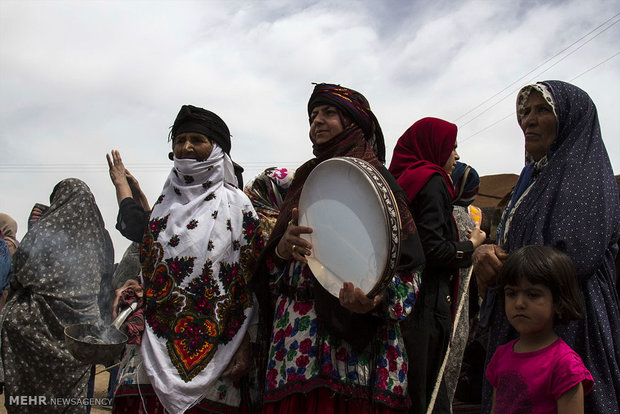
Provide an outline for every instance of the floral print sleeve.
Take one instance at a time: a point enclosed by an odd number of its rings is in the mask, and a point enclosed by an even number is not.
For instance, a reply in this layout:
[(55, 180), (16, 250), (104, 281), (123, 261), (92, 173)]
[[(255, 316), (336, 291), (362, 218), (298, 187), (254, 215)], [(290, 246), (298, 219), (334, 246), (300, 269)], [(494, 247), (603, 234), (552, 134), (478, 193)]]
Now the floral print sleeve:
[(374, 313), (381, 318), (388, 318), (399, 321), (403, 320), (412, 312), (419, 290), (423, 265), (412, 270), (397, 273), (393, 276), (392, 281), (386, 290), (384, 301), (384, 306), (378, 308)]
[(275, 254), (273, 253), (266, 256), (265, 264), (268, 271), (269, 279), (269, 288), (271, 293), (275, 294), (274, 301), (277, 297), (278, 293), (280, 289), (279, 285), (284, 274), (288, 268), (289, 263), (276, 258)]
[(265, 246), (262, 227), (256, 214), (252, 208), (248, 208), (248, 210), (242, 211), (243, 217), (243, 240), (239, 240), (239, 244), (233, 244), (233, 248), (240, 248), (241, 250), (240, 260), (244, 270), (244, 275), (247, 283), (250, 281), (252, 276), (261, 252)]

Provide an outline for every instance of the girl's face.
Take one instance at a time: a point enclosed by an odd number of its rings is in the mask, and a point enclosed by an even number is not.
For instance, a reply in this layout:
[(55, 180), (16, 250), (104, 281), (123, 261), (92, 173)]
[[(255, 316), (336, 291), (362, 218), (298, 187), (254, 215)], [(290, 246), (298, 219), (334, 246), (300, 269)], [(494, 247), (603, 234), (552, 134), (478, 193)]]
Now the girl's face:
[(541, 284), (531, 284), (526, 278), (522, 277), (517, 285), (507, 285), (504, 287), (505, 307), (505, 313), (510, 323), (519, 333), (522, 337), (527, 336), (531, 337), (552, 332), (556, 313), (556, 307), (554, 304), (551, 290), (547, 287)]

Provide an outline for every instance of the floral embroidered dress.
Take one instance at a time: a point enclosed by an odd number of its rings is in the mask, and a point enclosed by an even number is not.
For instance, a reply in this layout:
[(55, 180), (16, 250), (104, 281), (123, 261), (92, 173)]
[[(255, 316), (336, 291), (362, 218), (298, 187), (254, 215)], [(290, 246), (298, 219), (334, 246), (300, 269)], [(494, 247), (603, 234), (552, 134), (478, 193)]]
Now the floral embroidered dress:
[[(268, 346), (263, 401), (263, 414), (342, 413), (347, 412), (378, 413), (406, 412), (409, 405), (407, 386), (408, 359), (405, 352), (399, 324), (411, 311), (416, 299), (423, 260), (421, 244), (403, 191), (384, 166), (385, 145), (381, 128), (365, 97), (356, 91), (336, 84), (316, 84), (308, 103), (308, 113), (311, 129), (324, 121), (317, 118), (315, 108), (328, 105), (339, 114), (343, 130), (327, 140), (313, 140), (313, 158), (299, 167), (283, 201), (277, 221), (273, 229), (257, 275), (254, 279), (257, 294), (261, 301), (261, 325), (269, 326), (271, 331), (264, 339)], [(363, 160), (374, 167), (385, 179), (395, 196), (401, 221), (402, 246), (398, 270), (384, 291), (382, 300), (375, 309), (367, 314), (354, 313), (339, 305), (338, 300), (314, 285), (315, 280), (309, 267), (302, 262), (280, 259), (276, 250), (294, 216), (306, 180), (317, 164), (334, 157), (351, 157)]]
[[(403, 319), (411, 312), (418, 286), (419, 273), (408, 272), (395, 275), (387, 290), (380, 316), (386, 321), (378, 327), (376, 336), (371, 345), (361, 352), (357, 352), (350, 344), (326, 331), (318, 320), (313, 300), (298, 300), (281, 293), (277, 299), (267, 370), (265, 402), (277, 401), (290, 394), (309, 391), (316, 388), (327, 387), (335, 392), (356, 398), (363, 398), (395, 408), (404, 408), (408, 407), (407, 388), (407, 357), (405, 353), (398, 321)], [(312, 284), (316, 283), (308, 266), (302, 262), (292, 261), (280, 268), (268, 259), (267, 264), (270, 269), (273, 291), (311, 291)], [(376, 357), (372, 357), (373, 349)]]
[[(152, 212), (141, 250), (146, 326), (141, 346), (128, 348), (126, 365), (121, 374), (121, 386), (116, 396), (137, 396), (152, 395), (152, 390), (168, 413), (182, 413), (199, 403), (213, 412), (233, 412), (241, 401), (239, 386), (220, 376), (238, 348), (251, 323), (255, 323), (256, 311), (253, 296), (248, 286), (250, 272), (263, 244), (257, 216), (247, 196), (231, 183), (236, 183), (230, 159), (216, 143), (207, 161), (174, 158), (174, 167)], [(115, 411), (120, 412), (129, 405), (115, 402)]]

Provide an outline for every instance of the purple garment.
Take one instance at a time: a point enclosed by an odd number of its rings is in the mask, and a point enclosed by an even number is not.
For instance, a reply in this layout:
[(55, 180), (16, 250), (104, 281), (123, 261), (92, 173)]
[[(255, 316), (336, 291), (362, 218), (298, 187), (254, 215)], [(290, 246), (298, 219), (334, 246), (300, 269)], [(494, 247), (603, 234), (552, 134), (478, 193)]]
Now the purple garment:
[[(515, 211), (510, 226), (504, 247), (509, 253), (525, 245), (545, 245), (557, 248), (567, 253), (575, 262), (585, 306), (585, 318), (556, 329), (561, 338), (580, 355), (595, 380), (594, 390), (585, 399), (586, 412), (603, 413), (620, 413), (620, 320), (619, 302), (615, 284), (615, 262), (620, 234), (620, 206), (617, 187), (609, 159), (602, 139), (595, 105), (584, 91), (570, 84), (559, 81), (545, 81), (555, 100), (558, 119), (558, 133), (547, 154), (548, 161)], [(498, 346), (517, 336), (496, 302), (491, 321), (487, 362)], [(490, 410), (492, 389), (486, 381), (483, 393), (483, 413)]]

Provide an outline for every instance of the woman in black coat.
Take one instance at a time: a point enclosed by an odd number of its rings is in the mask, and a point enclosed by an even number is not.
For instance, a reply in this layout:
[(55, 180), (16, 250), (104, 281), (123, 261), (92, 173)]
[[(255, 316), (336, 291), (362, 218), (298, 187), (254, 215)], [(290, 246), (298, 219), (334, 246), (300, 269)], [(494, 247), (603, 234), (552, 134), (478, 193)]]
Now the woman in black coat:
[[(409, 390), (412, 402), (411, 412), (423, 414), (431, 403), (433, 391), (450, 338), (453, 313), (453, 297), (455, 304), (458, 291), (458, 269), (470, 266), (472, 253), (487, 237), (478, 225), (471, 231), (469, 240), (459, 241), (458, 232), (452, 213), (454, 190), (450, 175), (459, 157), (456, 151), (457, 125), (436, 118), (424, 118), (413, 124), (401, 137), (396, 145), (389, 170), (407, 194), (410, 209), (416, 223), (425, 254), (426, 266), (422, 276), (422, 288), (412, 316), (404, 322), (403, 334), (409, 359)], [(442, 381), (433, 412), (450, 413), (450, 403), (445, 386)]]

